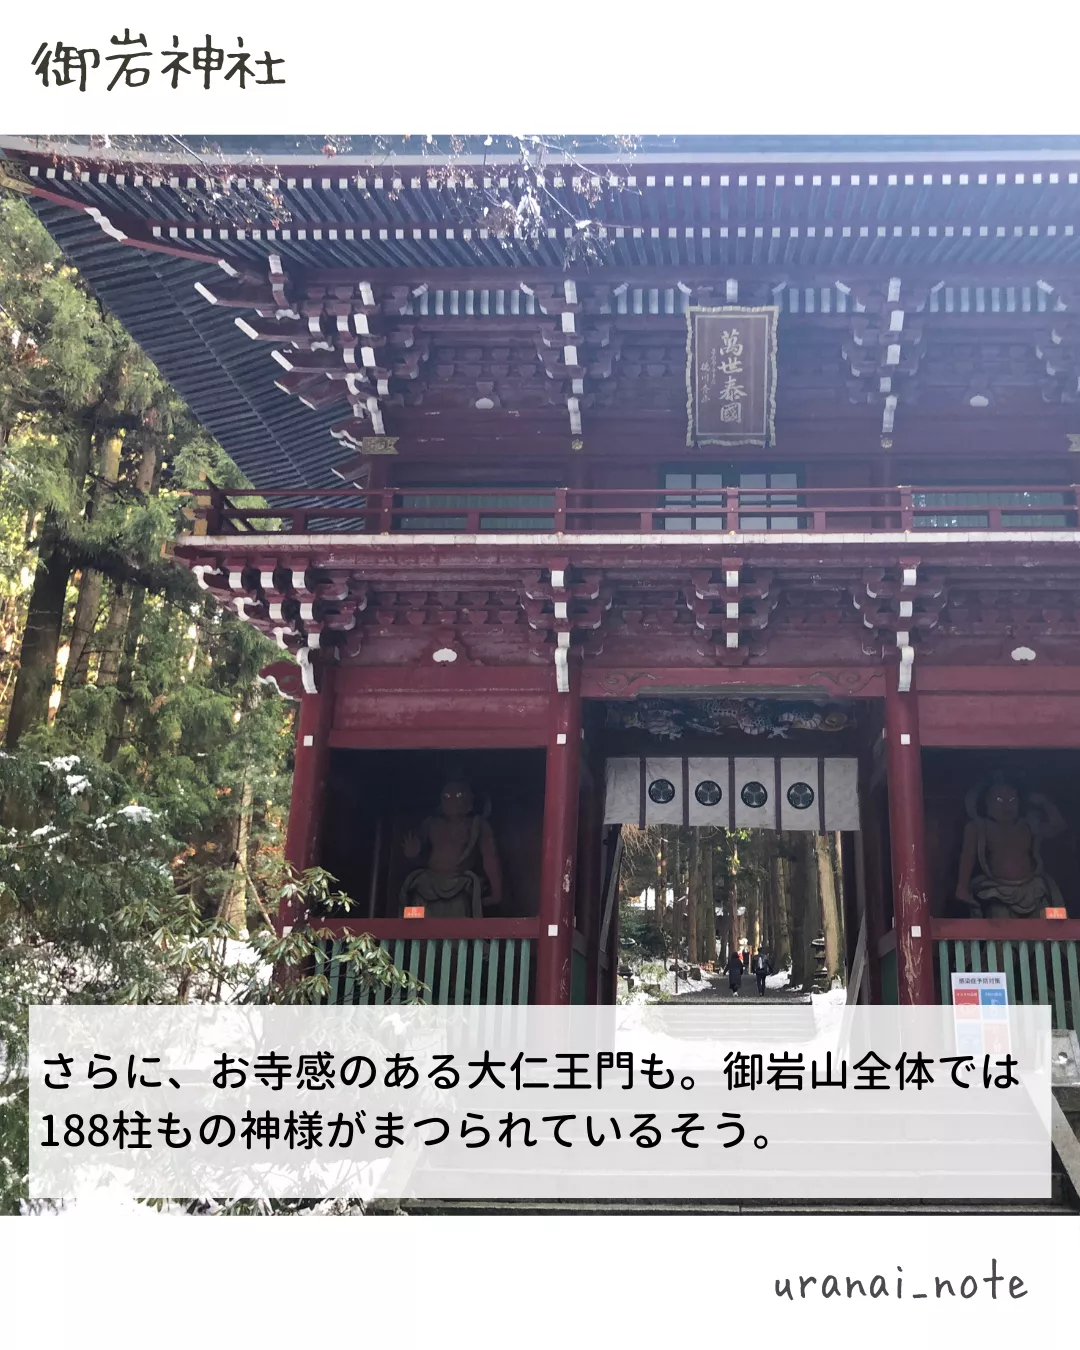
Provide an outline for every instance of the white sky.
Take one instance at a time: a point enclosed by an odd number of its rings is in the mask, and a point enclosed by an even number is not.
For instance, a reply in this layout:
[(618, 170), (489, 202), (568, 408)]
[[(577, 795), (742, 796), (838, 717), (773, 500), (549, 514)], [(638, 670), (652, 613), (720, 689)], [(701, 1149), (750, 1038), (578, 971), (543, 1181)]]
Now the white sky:
[[(906, 0), (901, 4), (876, 4), (871, 0), (680, 0), (612, 4), (525, 3), (521, 0), (428, 0), (365, 7), (328, 0), (310, 8), (248, 0), (194, 0), (172, 11), (147, 4), (53, 0), (45, 5), (10, 5), (0, 52), (0, 132), (11, 134), (109, 133), (276, 134), (489, 132), (565, 134), (574, 131), (670, 134), (1080, 134), (1080, 107), (1073, 68), (1080, 27), (1080, 3), (1061, 0), (1019, 6), (998, 0)], [(171, 47), (175, 29), (181, 48), (203, 41), (209, 31), (227, 52), (239, 36), (248, 50), (285, 57), (285, 87), (204, 90), (196, 77), (175, 93), (159, 74), (142, 89), (103, 91), (115, 67), (105, 64), (110, 36), (140, 24), (155, 55)], [(32, 58), (42, 42), (98, 48), (102, 61), (87, 92), (43, 87), (32, 71)]]

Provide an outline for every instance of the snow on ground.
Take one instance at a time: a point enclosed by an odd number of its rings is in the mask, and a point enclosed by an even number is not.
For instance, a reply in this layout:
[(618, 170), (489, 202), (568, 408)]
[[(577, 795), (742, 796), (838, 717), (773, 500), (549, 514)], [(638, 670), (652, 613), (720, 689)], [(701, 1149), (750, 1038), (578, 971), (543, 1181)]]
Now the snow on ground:
[(660, 983), (662, 993), (669, 995), (701, 992), (711, 988), (711, 981), (706, 977), (694, 981), (681, 974), (676, 982), (675, 972), (667, 972)]
[(183, 1215), (184, 1205), (171, 1201), (165, 1201), (160, 1211), (154, 1206), (140, 1203), (138, 1199), (121, 1187), (110, 1187), (87, 1192), (80, 1196), (59, 1202), (54, 1206), (39, 1202), (30, 1207), (25, 1207), (23, 1212), (26, 1217), (43, 1217), (76, 1218), (82, 1220), (104, 1220)]
[[(660, 963), (644, 963), (641, 968), (634, 971), (634, 989), (628, 994), (620, 992), (618, 1002), (623, 1005), (639, 1005), (657, 1002), (657, 992), (646, 992), (644, 985), (655, 991), (658, 987), (661, 997), (666, 998), (707, 991), (712, 988), (712, 981), (706, 976), (698, 980), (692, 980), (681, 974), (678, 976), (677, 985), (675, 972), (666, 970)], [(620, 987), (624, 988), (624, 982), (620, 979)]]
[(841, 1007), (847, 1005), (847, 989), (838, 981), (834, 981), (833, 987), (828, 991), (810, 993), (813, 1004), (820, 1007)]
[[(621, 1005), (639, 1006), (660, 1001), (655, 990), (659, 988), (661, 998), (669, 998), (686, 994), (710, 991), (715, 988), (716, 971), (711, 980), (707, 975), (695, 982), (680, 975), (676, 992), (674, 972), (663, 970), (661, 963), (646, 963), (634, 973), (634, 990), (630, 993), (621, 992), (618, 1000)], [(836, 1015), (827, 1010), (846, 1007), (846, 988), (837, 980), (828, 992), (809, 992), (818, 1017), (830, 1020)], [(800, 992), (791, 986), (791, 970), (785, 969), (767, 977), (767, 989), (778, 992), (786, 990), (794, 994)], [(626, 988), (620, 979), (620, 989)], [(646, 992), (646, 984), (652, 992)]]
[(816, 1039), (823, 1045), (830, 1043), (836, 1044), (843, 1039), (845, 1022), (848, 1018), (847, 991), (837, 980), (829, 991), (810, 993), (815, 1025)]
[[(832, 987), (829, 991), (821, 992), (810, 991), (812, 1003), (820, 1007), (835, 1006), (845, 1006), (847, 999), (846, 989), (839, 980), (835, 980)], [(767, 977), (766, 982), (767, 988), (771, 990), (779, 990), (791, 988), (790, 981), (791, 972), (790, 968)]]

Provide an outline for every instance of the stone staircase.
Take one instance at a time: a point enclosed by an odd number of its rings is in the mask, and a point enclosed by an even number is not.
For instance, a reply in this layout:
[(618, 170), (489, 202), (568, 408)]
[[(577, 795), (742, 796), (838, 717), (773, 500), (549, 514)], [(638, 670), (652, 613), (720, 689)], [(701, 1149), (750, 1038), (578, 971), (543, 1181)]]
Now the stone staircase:
[(1080, 1214), (1080, 1204), (1051, 1199), (1044, 1202), (1005, 1202), (969, 1201), (921, 1203), (894, 1201), (829, 1201), (753, 1202), (724, 1203), (706, 1200), (640, 1201), (404, 1201), (387, 1206), (373, 1205), (369, 1213), (408, 1215), (634, 1215), (715, 1215), (812, 1214), (853, 1215), (880, 1214), (1053, 1215), (1064, 1216)]
[(1080, 1211), (1080, 1042), (1076, 1032), (1053, 1032), (1053, 1112), (1052, 1132), (1055, 1168), (1060, 1168), (1063, 1173), (1063, 1191), (1066, 1201)]
[[(1016, 1201), (958, 1200), (954, 1201), (748, 1200), (699, 1199), (645, 1200), (509, 1200), (505, 1201), (421, 1200), (380, 1203), (369, 1208), (369, 1213), (420, 1215), (451, 1214), (579, 1215), (784, 1214), (940, 1214), (1061, 1215), (1080, 1214), (1080, 1045), (1075, 1032), (1053, 1033), (1054, 1103), (1051, 1197), (1041, 1201)], [(798, 1010), (794, 1007), (782, 1034), (797, 1040), (802, 1027)]]

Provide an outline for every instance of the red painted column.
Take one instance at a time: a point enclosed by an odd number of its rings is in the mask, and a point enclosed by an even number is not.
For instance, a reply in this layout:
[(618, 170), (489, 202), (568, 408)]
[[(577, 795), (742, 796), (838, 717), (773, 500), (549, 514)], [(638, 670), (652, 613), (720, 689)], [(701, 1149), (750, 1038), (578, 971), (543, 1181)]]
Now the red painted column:
[(581, 712), (580, 667), (572, 663), (569, 670), (570, 690), (566, 693), (556, 692), (553, 674), (549, 711), (540, 892), (535, 1001), (539, 1004), (566, 1004), (570, 1003), (573, 941), (576, 857), (577, 853), (581, 747)]
[(886, 898), (882, 893), (881, 837), (882, 829), (878, 808), (883, 805), (875, 783), (875, 758), (871, 746), (864, 740), (859, 749), (858, 766), (860, 789), (860, 830), (855, 839), (857, 882), (863, 892), (866, 929), (868, 1003), (880, 1003), (881, 993), (879, 943), (883, 935)]
[(587, 759), (579, 810), (577, 896), (578, 924), (587, 941), (585, 1001), (590, 1005), (599, 1004), (600, 956), (599, 942), (602, 917), (602, 831), (603, 789)]
[(382, 456), (369, 457), (366, 485), (368, 492), (368, 505), (376, 509), (366, 518), (365, 529), (370, 532), (380, 532), (386, 523), (382, 515), (381, 508), (384, 504), (383, 493), (390, 483), (390, 466), (388, 457)]
[[(333, 718), (335, 669), (329, 668), (321, 671), (321, 688), (318, 693), (302, 695), (297, 717), (294, 773), (285, 847), (285, 860), (298, 873), (316, 865), (324, 815), (325, 789), (329, 757), (329, 736)], [(301, 921), (305, 916), (287, 901), (282, 903), (279, 915), (279, 927), (289, 926)]]
[(885, 703), (885, 743), (899, 993), (900, 1004), (933, 1004), (936, 1000), (927, 885), (924, 832), (925, 824), (917, 697), (913, 683), (910, 692), (898, 692), (896, 668), (888, 669)]

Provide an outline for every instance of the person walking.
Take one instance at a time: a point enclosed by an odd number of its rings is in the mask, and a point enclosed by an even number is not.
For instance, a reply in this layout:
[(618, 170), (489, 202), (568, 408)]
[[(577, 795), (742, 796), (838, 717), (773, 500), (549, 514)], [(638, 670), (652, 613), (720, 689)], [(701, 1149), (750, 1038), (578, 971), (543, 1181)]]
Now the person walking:
[(733, 996), (738, 996), (740, 987), (744, 972), (744, 966), (737, 952), (733, 950), (729, 958), (726, 968), (730, 991)]
[(766, 982), (768, 974), (771, 973), (771, 964), (766, 954), (759, 949), (753, 961), (753, 972), (756, 976), (759, 995), (763, 996), (766, 991)]

